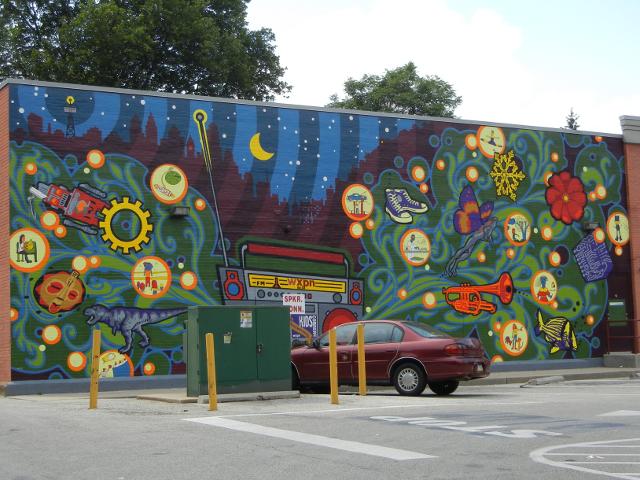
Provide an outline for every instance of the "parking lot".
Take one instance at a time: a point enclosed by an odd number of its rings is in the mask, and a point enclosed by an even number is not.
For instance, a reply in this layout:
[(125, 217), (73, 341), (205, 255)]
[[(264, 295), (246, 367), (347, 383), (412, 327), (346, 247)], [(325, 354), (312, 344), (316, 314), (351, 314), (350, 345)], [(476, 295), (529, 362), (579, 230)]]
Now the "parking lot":
[(227, 403), (220, 404), (217, 412), (210, 412), (204, 404), (171, 404), (127, 398), (100, 398), (99, 409), (89, 412), (87, 396), (53, 395), (0, 398), (0, 478), (15, 480), (85, 478), (127, 480), (131, 479), (334, 478), (448, 478), (598, 478), (640, 479), (640, 380), (584, 380), (522, 388), (518, 385), (463, 386), (449, 398), (428, 394), (418, 397), (401, 397), (392, 390), (378, 390), (365, 397), (341, 395), (339, 405), (330, 405), (328, 395), (303, 395), (298, 399)]

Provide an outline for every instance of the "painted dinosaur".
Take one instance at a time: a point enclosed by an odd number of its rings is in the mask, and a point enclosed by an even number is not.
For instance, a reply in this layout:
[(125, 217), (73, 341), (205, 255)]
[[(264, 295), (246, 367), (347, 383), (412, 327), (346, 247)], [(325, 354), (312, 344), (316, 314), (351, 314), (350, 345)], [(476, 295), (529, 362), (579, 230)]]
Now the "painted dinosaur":
[(142, 337), (142, 341), (138, 343), (143, 348), (149, 345), (150, 341), (149, 337), (143, 329), (144, 325), (154, 324), (186, 312), (187, 308), (171, 309), (144, 309), (132, 307), (117, 307), (109, 308), (103, 305), (97, 304), (87, 308), (83, 311), (84, 315), (88, 317), (87, 324), (92, 325), (101, 322), (111, 327), (113, 334), (119, 333), (122, 334), (125, 340), (125, 345), (119, 349), (119, 353), (126, 354), (132, 349), (133, 334), (136, 333)]

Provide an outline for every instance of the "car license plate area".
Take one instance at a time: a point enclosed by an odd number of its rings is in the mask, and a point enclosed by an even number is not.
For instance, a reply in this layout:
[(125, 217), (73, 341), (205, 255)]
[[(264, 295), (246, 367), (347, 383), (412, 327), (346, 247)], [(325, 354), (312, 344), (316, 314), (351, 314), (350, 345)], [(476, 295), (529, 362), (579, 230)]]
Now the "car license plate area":
[(474, 372), (479, 373), (483, 372), (484, 370), (484, 366), (481, 364), (476, 364), (474, 368)]

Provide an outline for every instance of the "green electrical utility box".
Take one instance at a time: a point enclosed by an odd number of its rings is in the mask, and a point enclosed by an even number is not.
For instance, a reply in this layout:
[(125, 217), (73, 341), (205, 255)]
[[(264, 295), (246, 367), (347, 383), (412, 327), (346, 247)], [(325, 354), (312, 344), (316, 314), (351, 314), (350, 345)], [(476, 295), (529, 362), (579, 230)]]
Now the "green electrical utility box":
[(274, 306), (264, 306), (258, 307), (213, 306), (209, 307), (192, 307), (188, 308), (184, 341), (184, 350), (187, 362), (187, 396), (206, 395), (208, 390), (205, 334), (214, 333), (214, 344), (217, 386), (217, 393), (241, 393), (291, 390), (290, 321), (290, 307)]

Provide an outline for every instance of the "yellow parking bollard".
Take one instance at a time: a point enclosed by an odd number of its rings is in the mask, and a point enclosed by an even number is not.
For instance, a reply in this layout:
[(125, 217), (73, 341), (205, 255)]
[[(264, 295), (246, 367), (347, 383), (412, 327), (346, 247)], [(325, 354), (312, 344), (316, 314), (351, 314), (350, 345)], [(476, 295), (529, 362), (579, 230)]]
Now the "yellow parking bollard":
[(357, 327), (358, 355), (358, 368), (359, 390), (359, 395), (363, 396), (367, 395), (366, 378), (365, 349), (364, 348), (364, 324), (360, 323)]
[(101, 344), (101, 332), (98, 328), (93, 330), (92, 345), (91, 376), (90, 383), (90, 398), (89, 409), (96, 409), (97, 407), (99, 372), (99, 364)]
[(213, 411), (217, 410), (217, 398), (216, 375), (215, 366), (214, 343), (214, 338), (213, 333), (207, 333), (205, 337), (206, 339), (207, 372), (208, 378), (209, 410)]
[(330, 374), (330, 382), (331, 404), (339, 404), (338, 393), (338, 379), (337, 358), (336, 335), (336, 331), (334, 326), (329, 332), (329, 352)]

